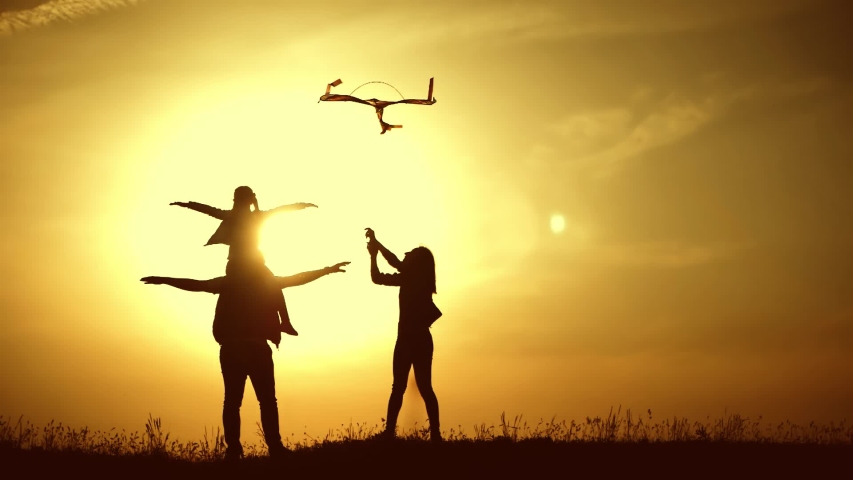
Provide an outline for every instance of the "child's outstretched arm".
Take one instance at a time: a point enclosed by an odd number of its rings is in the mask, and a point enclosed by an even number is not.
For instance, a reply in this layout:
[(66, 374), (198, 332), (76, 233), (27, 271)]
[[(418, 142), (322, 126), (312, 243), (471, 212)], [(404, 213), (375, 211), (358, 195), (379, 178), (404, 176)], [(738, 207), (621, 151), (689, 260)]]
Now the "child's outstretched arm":
[(219, 293), (220, 289), (220, 281), (221, 277), (208, 280), (200, 280), (180, 278), (149, 276), (141, 279), (143, 283), (158, 285), (163, 284), (187, 291), (198, 292)]
[(318, 270), (301, 273), (285, 277), (276, 277), (277, 285), (281, 288), (293, 287), (306, 284), (332, 273), (345, 272), (342, 267), (343, 267), (351, 263), (349, 262), (343, 262)]
[(269, 216), (274, 215), (279, 213), (290, 212), (304, 209), (309, 208), (318, 208), (316, 204), (300, 202), (302, 203), (295, 203), (287, 205), (280, 206), (272, 209), (263, 211), (264, 216)]
[(211, 216), (220, 220), (224, 220), (226, 217), (228, 211), (220, 209), (214, 207), (199, 203), (195, 202), (174, 202), (169, 204), (179, 206), (193, 210)]

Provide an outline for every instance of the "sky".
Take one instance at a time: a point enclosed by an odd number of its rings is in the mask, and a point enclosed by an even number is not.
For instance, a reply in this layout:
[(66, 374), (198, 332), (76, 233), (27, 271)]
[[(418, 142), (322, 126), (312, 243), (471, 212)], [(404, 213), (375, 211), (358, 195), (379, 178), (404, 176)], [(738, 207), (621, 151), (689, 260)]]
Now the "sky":
[[(140, 283), (148, 275), (206, 279), (224, 274), (226, 246), (204, 246), (217, 221), (169, 203), (195, 201), (228, 209), (236, 186), (252, 186), (263, 209), (301, 201), (320, 206), (271, 218), (264, 227), (262, 247), (272, 272), (284, 276), (351, 260), (348, 270), (284, 291), (298, 337), (285, 337), (274, 357), (283, 436), (321, 435), (348, 422), (377, 425), (385, 414), (396, 330), (397, 290), (370, 283), (364, 227), (397, 254), (425, 244), (437, 257), (437, 304), (445, 315), (431, 328), (435, 343), (433, 378), (445, 429), (497, 423), (502, 412), (531, 421), (606, 415), (611, 407), (700, 420), (733, 412), (769, 421), (824, 422), (853, 419), (853, 216), (851, 119), (853, 66), (844, 46), (849, 13), (842, 2), (794, 0), (712, 1), (708, 0), (464, 2), (310, 1), (18, 0), (0, 5), (0, 247), (3, 251), (0, 285), (0, 415), (99, 429), (141, 430), (150, 413), (175, 437), (195, 440), (220, 423), (223, 390), (216, 344), (210, 331), (216, 296)], [(353, 103), (317, 103), (328, 83), (341, 78), (338, 94), (358, 89), (361, 98), (424, 98), (431, 77), (437, 104), (389, 106), (384, 120), (404, 126), (382, 135), (373, 110)], [(425, 424), (425, 410), (411, 378), (399, 425)], [(256, 441), (257, 402), (248, 385), (242, 411), (244, 441)]]

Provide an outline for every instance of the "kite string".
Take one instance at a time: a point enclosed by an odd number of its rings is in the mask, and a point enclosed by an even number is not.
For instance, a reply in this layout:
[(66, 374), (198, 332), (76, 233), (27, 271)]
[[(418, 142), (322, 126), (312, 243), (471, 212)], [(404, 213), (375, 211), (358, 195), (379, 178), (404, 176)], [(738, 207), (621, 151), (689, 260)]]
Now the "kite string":
[(381, 81), (369, 81), (355, 88), (349, 95), (353, 95), (353, 93), (362, 87), (368, 84), (379, 83), (384, 84), (392, 88), (393, 89), (400, 95), (401, 99), (405, 99), (401, 92), (392, 85), (388, 83)]

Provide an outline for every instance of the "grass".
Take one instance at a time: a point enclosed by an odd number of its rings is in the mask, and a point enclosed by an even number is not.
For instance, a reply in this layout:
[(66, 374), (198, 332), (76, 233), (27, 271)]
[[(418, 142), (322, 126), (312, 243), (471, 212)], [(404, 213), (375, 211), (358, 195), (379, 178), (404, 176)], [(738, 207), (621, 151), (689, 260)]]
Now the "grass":
[[(620, 408), (604, 417), (586, 418), (583, 422), (547, 420), (530, 423), (521, 416), (510, 418), (502, 413), (498, 425), (478, 424), (469, 435), (460, 426), (443, 432), (446, 443), (431, 445), (427, 426), (417, 426), (398, 433), (399, 441), (391, 443), (370, 440), (384, 425), (349, 424), (331, 430), (321, 439), (304, 434), (303, 439), (283, 438), (284, 444), (294, 452), (284, 464), (273, 468), (320, 475), (337, 471), (358, 473), (358, 468), (376, 469), (379, 476), (396, 468), (442, 471), (442, 475), (504, 473), (517, 469), (527, 474), (541, 468), (598, 468), (612, 472), (636, 462), (674, 465), (684, 461), (696, 467), (707, 464), (702, 471), (737, 462), (763, 466), (763, 475), (775, 466), (782, 473), (791, 473), (796, 464), (808, 468), (810, 477), (818, 468), (853, 458), (853, 428), (845, 423), (801, 426), (788, 422), (772, 425), (735, 414), (704, 422), (675, 418), (654, 422), (651, 411), (640, 417)], [(143, 432), (93, 431), (53, 423), (39, 428), (23, 419), (0, 416), (0, 465), (18, 465), (32, 472), (47, 469), (102, 471), (111, 470), (123, 476), (159, 468), (157, 475), (165, 473), (211, 476), (224, 472), (222, 465), (247, 471), (271, 468), (260, 425), (257, 431), (259, 444), (245, 443), (246, 459), (236, 465), (223, 464), (225, 445), (220, 429), (206, 431), (201, 440), (183, 442), (162, 431), (160, 419), (149, 416)], [(583, 460), (577, 467), (571, 467), (571, 459)]]

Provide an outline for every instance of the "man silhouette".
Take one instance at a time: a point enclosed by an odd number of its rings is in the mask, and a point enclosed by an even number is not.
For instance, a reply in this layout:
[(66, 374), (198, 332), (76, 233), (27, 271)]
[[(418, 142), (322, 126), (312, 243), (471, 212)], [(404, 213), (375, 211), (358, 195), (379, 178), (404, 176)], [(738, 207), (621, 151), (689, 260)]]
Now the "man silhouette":
[[(264, 265), (264, 257), (259, 248), (261, 226), (269, 218), (279, 213), (295, 211), (316, 206), (310, 203), (295, 203), (264, 211), (260, 210), (257, 197), (249, 186), (242, 186), (235, 188), (232, 210), (224, 210), (196, 202), (174, 202), (170, 204), (190, 209), (221, 220), (220, 225), (205, 245), (222, 244), (229, 245), (228, 260), (226, 267), (226, 273), (233, 268), (247, 268)], [(294, 336), (299, 335), (291, 323), (283, 294), (280, 290), (273, 293), (278, 301), (277, 309), (281, 318), (281, 331)], [(256, 269), (258, 274), (272, 277), (273, 273), (265, 267)], [(254, 265), (244, 265), (249, 263)]]
[(145, 277), (140, 280), (147, 284), (164, 284), (188, 291), (213, 293), (219, 295), (213, 325), (213, 335), (220, 346), (220, 361), (225, 389), (222, 420), (226, 445), (226, 459), (238, 459), (244, 455), (240, 440), (240, 414), (246, 379), (250, 378), (260, 406), (261, 422), (270, 457), (280, 457), (289, 451), (281, 442), (275, 384), (272, 351), (267, 341), (273, 342), (278, 348), (281, 338), (281, 322), (276, 308), (275, 297), (270, 294), (271, 289), (280, 289), (306, 284), (330, 273), (345, 272), (342, 268), (351, 262), (342, 262), (330, 267), (285, 277), (271, 277), (260, 275), (250, 267), (229, 270), (225, 276), (206, 280), (164, 277)]

